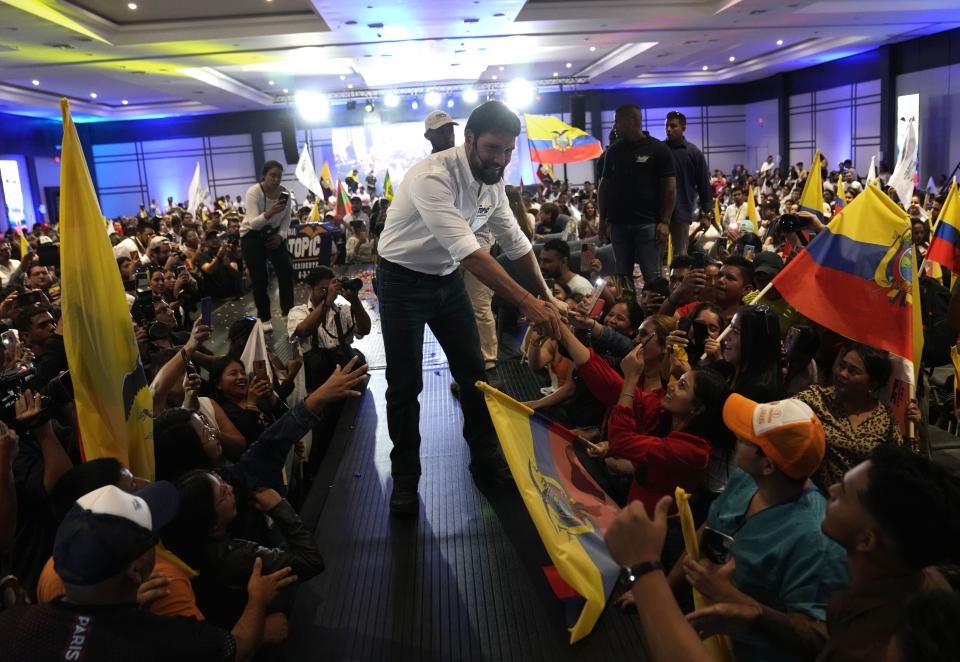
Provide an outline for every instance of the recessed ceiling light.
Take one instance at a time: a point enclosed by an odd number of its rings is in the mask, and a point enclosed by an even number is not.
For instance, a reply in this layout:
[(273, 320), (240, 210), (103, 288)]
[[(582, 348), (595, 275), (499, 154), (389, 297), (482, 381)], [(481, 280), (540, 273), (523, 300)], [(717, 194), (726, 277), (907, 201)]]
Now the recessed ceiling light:
[(590, 52), (595, 52), (596, 50), (596, 46), (590, 46), (589, 49)]
[(567, 62), (565, 65), (566, 68), (572, 68), (572, 66), (573, 66), (571, 62)]
[(504, 66), (499, 66), (498, 69), (500, 71), (504, 71)]
[(345, 75), (340, 75), (339, 77), (341, 81), (345, 80)]
[(31, 81), (33, 86), (38, 86), (40, 85), (40, 81), (35, 79)]
[(556, 72), (553, 72), (552, 76), (554, 77), (558, 77), (559, 75), (559, 73), (555, 71)]
[(283, 93), (287, 94), (289, 92), (288, 88), (283, 88)]
[(91, 91), (90, 96), (92, 99), (96, 99), (98, 95), (97, 94), (96, 92), (92, 92)]
[(128, 100), (124, 99), (121, 102), (122, 105), (128, 105)]
[(273, 80), (268, 80), (268, 85), (272, 86), (276, 84), (275, 83)]
[(131, 2), (127, 4), (128, 9), (133, 11), (138, 9), (138, 5), (135, 3)]
[(703, 65), (702, 67), (702, 71), (707, 71), (709, 69), (708, 65)]
[(353, 89), (354, 87), (354, 85), (352, 83), (347, 85), (348, 89)]
[(729, 62), (733, 62), (737, 59), (736, 58), (735, 56), (731, 56), (728, 58)]
[(498, 79), (497, 75), (493, 75), (491, 76), (492, 80), (496, 80)]
[(777, 46), (782, 46), (784, 42), (782, 39), (780, 39), (776, 41)]

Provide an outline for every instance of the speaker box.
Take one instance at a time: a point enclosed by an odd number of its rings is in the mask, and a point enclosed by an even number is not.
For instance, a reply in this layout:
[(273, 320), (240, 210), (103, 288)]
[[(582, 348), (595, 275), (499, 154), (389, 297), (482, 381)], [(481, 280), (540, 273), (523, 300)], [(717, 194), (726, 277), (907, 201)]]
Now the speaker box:
[(581, 94), (575, 94), (571, 96), (571, 125), (582, 130), (586, 130), (586, 96)]
[(283, 150), (285, 159), (288, 164), (296, 164), (299, 160), (299, 152), (296, 135), (296, 130), (293, 116), (289, 114), (284, 114), (280, 123), (280, 131)]

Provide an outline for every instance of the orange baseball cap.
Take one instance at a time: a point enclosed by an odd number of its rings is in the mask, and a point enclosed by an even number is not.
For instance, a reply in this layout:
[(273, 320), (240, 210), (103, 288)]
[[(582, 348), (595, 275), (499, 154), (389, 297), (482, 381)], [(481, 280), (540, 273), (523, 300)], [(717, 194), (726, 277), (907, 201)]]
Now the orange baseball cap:
[(726, 402), (723, 411), (723, 421), (734, 434), (759, 446), (784, 474), (795, 479), (807, 478), (817, 471), (825, 455), (825, 438), (822, 424), (809, 406), (800, 400), (788, 399), (764, 404), (755, 402), (737, 394), (731, 394)]

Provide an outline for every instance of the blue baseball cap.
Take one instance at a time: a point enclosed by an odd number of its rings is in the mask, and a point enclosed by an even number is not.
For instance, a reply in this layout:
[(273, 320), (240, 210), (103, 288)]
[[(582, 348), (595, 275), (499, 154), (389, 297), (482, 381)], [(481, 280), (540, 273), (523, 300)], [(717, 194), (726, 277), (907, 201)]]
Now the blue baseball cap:
[(175, 517), (179, 504), (179, 496), (174, 485), (166, 481), (158, 481), (131, 495), (112, 484), (101, 487), (79, 498), (67, 513), (57, 531), (53, 547), (54, 567), (65, 584), (79, 586), (95, 585), (123, 572), (125, 568), (155, 544), (160, 530)]

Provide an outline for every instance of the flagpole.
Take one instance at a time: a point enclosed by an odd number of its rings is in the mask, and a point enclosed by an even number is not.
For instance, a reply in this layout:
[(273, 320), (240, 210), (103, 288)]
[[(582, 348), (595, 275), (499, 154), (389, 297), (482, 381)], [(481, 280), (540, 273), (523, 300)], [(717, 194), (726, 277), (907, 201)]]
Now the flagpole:
[[(761, 289), (757, 296), (749, 305), (754, 306), (758, 304), (774, 285), (772, 281), (765, 286), (765, 287)], [(717, 338), (717, 342), (721, 342), (728, 335), (732, 329), (732, 321), (720, 334)], [(707, 354), (705, 351), (700, 358), (701, 362), (707, 358)]]

